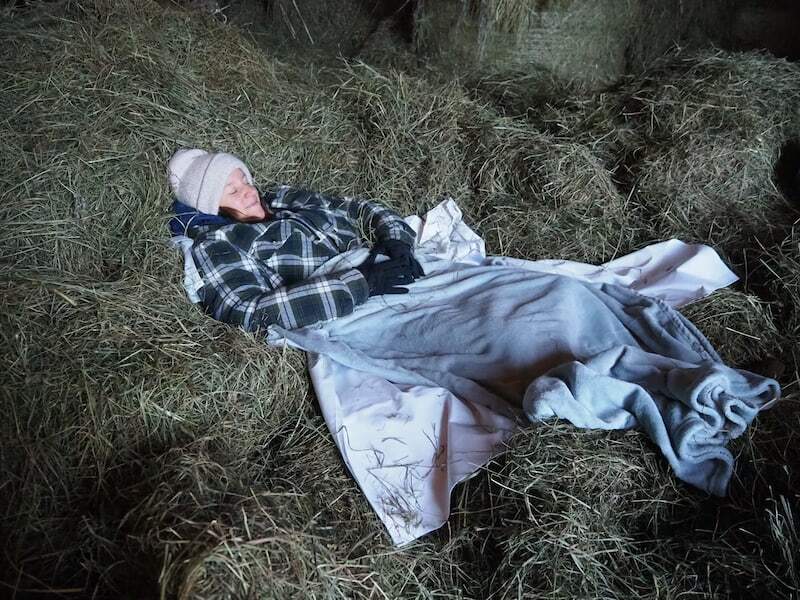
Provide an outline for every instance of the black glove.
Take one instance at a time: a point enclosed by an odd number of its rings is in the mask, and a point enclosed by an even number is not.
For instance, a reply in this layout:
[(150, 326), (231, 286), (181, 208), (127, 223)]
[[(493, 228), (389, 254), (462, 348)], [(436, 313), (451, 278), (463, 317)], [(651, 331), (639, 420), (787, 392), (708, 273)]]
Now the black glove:
[(409, 284), (413, 282), (413, 278), (410, 273), (410, 267), (407, 259), (392, 259), (379, 263), (374, 263), (375, 255), (371, 254), (366, 262), (355, 268), (363, 274), (369, 286), (369, 296), (388, 294), (404, 294), (409, 292), (407, 288), (397, 286), (404, 284)]
[(377, 253), (385, 255), (392, 259), (408, 259), (411, 275), (414, 280), (418, 279), (424, 275), (424, 271), (418, 261), (414, 258), (412, 246), (399, 240), (389, 239), (377, 243), (372, 249), (371, 253)]

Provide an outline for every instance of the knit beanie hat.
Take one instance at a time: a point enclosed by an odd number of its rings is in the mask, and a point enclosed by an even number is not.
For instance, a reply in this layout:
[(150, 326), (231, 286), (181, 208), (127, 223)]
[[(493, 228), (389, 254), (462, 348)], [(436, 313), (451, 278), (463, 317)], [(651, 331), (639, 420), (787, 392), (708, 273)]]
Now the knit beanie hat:
[(210, 153), (200, 149), (182, 149), (177, 151), (169, 161), (168, 176), (170, 185), (178, 201), (194, 208), (203, 213), (215, 215), (219, 213), (219, 206), (224, 187), (231, 172), (237, 168), (241, 169), (248, 184), (253, 184), (252, 176), (246, 165), (235, 156), (227, 153)]

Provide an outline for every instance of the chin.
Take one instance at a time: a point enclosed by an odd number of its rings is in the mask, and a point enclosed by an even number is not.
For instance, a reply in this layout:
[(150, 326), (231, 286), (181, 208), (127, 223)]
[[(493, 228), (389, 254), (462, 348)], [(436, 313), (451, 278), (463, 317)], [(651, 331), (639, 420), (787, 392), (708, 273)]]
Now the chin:
[(239, 220), (246, 223), (254, 223), (259, 222), (263, 220), (267, 217), (260, 217), (256, 215), (249, 215), (251, 216), (247, 216), (240, 219)]

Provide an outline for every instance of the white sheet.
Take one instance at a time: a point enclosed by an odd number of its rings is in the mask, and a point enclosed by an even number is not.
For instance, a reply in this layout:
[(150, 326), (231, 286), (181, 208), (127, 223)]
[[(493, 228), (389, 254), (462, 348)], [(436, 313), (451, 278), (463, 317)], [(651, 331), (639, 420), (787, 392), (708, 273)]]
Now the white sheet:
[[(518, 426), (511, 420), (477, 405), (467, 404), (441, 388), (403, 387), (374, 376), (367, 376), (338, 364), (325, 356), (313, 356), (309, 361), (310, 374), (322, 413), (347, 466), (397, 545), (404, 545), (444, 524), (450, 515), (450, 494), (455, 485), (471, 476), (503, 448), (503, 443)], [(415, 216), (405, 219), (417, 232), (417, 255), (427, 272), (440, 269), (452, 261), (473, 264), (505, 264), (592, 281), (624, 284), (646, 295), (655, 296), (676, 307), (690, 303), (738, 280), (711, 248), (701, 245), (689, 245), (674, 239), (652, 245), (599, 266), (560, 260), (528, 261), (505, 257), (486, 257), (484, 241), (463, 222), (460, 210), (453, 199), (447, 199), (427, 214), (424, 221)], [(354, 256), (341, 258), (358, 265), (367, 251), (362, 251)], [(325, 272), (342, 268), (325, 264)]]
[[(448, 519), (452, 487), (470, 476), (503, 449), (503, 443), (518, 426), (511, 418), (461, 400), (445, 389), (397, 385), (385, 379), (362, 373), (336, 363), (327, 356), (309, 354), (309, 370), (322, 413), (348, 468), (397, 545), (405, 544), (441, 526)], [(558, 260), (528, 261), (505, 257), (485, 257), (485, 242), (463, 222), (460, 210), (453, 199), (446, 199), (421, 219), (413, 215), (405, 220), (418, 232), (416, 254), (427, 274), (453, 268), (453, 263), (505, 265), (575, 277), (586, 281), (616, 283), (660, 299), (677, 308), (738, 280), (710, 247), (672, 240), (652, 245), (599, 266)], [(363, 261), (368, 251), (360, 248), (330, 260), (314, 274), (334, 272)], [(188, 286), (196, 284), (191, 257), (187, 253), (187, 293), (197, 292)], [(268, 336), (271, 344), (286, 343), (275, 335)]]

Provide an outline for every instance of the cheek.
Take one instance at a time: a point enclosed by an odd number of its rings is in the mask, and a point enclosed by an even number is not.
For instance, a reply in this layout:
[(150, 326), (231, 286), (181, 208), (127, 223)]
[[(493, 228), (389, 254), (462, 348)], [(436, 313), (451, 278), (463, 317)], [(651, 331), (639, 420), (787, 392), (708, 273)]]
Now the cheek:
[(242, 210), (250, 217), (261, 219), (265, 218), (264, 217), (264, 213), (262, 208), (260, 202), (253, 202), (253, 198), (248, 198), (244, 203), (246, 207)]

